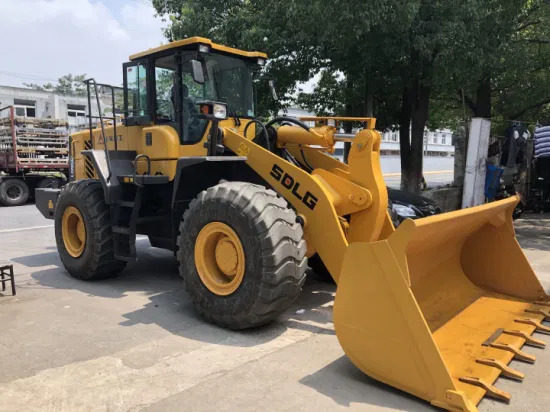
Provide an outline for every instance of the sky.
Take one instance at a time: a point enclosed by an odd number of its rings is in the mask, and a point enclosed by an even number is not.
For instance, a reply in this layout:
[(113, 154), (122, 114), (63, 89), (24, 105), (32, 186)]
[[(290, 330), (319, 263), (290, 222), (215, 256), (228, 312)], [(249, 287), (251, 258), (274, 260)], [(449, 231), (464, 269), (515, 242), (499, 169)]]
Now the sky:
[(155, 17), (155, 11), (148, 0), (0, 0), (0, 12), (1, 16), (0, 29), (1, 48), (0, 59), (0, 85), (21, 86), (25, 83), (36, 83), (41, 84), (54, 81), (66, 74), (86, 74), (102, 83), (122, 85), (122, 63), (128, 61), (128, 56), (166, 42), (161, 29), (167, 25), (160, 17)]

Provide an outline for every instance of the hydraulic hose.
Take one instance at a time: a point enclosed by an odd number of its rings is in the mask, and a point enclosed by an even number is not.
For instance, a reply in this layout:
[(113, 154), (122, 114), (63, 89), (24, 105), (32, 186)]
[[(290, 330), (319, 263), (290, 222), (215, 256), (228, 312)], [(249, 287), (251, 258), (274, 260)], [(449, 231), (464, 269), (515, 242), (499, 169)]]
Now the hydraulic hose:
[(253, 123), (260, 125), (263, 129), (262, 132), (265, 137), (266, 147), (268, 151), (271, 151), (271, 145), (269, 140), (269, 136), (267, 130), (267, 126), (265, 125), (260, 121), (256, 119), (251, 119), (249, 123), (247, 123), (244, 129), (244, 136), (246, 137), (248, 129), (249, 126)]
[(267, 123), (265, 124), (265, 128), (267, 128), (271, 126), (276, 123), (287, 122), (292, 123), (296, 125), (301, 127), (307, 131), (311, 128), (304, 123), (297, 119), (290, 117), (282, 116), (284, 117), (277, 117), (271, 120)]

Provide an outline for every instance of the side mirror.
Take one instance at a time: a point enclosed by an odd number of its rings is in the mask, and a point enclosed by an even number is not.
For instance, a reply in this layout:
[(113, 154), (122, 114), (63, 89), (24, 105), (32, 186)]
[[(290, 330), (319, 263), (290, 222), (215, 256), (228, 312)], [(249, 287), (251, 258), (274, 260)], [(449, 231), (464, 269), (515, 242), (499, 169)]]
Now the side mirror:
[(191, 60), (190, 62), (192, 71), (192, 75), (194, 82), (200, 84), (204, 84), (205, 81), (204, 76), (203, 66), (202, 65), (199, 61), (195, 60)]
[(268, 82), (269, 87), (272, 97), (275, 101), (279, 101), (275, 85), (275, 80), (271, 79)]

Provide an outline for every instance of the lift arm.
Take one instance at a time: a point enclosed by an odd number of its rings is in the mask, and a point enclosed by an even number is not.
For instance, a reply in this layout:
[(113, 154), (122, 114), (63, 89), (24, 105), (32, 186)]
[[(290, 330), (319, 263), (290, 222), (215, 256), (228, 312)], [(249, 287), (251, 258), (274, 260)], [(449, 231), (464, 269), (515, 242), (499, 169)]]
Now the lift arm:
[[(320, 168), (314, 170), (311, 174), (265, 149), (230, 129), (224, 129), (224, 145), (238, 155), (247, 158), (247, 164), (267, 182), (294, 207), (304, 222), (304, 231), (308, 247), (308, 254), (318, 253), (334, 279), (338, 282), (343, 260), (348, 244), (348, 237), (367, 242), (378, 240), (387, 221), (387, 192), (377, 159), (380, 146), (380, 134), (371, 130), (363, 130), (357, 135), (350, 154), (350, 167), (349, 172), (339, 169), (327, 170)], [(349, 223), (343, 216), (351, 216)]]

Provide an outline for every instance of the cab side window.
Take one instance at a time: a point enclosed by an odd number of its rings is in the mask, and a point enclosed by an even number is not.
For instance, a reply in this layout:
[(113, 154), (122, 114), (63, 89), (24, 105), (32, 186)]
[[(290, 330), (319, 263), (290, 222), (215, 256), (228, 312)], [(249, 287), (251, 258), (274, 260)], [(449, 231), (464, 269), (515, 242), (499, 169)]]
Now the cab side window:
[(155, 60), (156, 116), (157, 122), (176, 122), (176, 107), (175, 103), (176, 95), (176, 67), (173, 55)]
[(147, 108), (147, 70), (145, 66), (141, 64), (134, 65), (126, 67), (126, 72), (128, 96), (127, 108), (128, 112), (128, 116), (144, 116), (149, 114)]
[(181, 83), (182, 106), (183, 122), (183, 135), (182, 139), (184, 144), (193, 144), (199, 142), (203, 137), (208, 121), (205, 119), (201, 119), (199, 115), (197, 103), (208, 98), (207, 87), (207, 82), (204, 84), (199, 84), (194, 82), (191, 72), (191, 67), (189, 63), (182, 64)]

